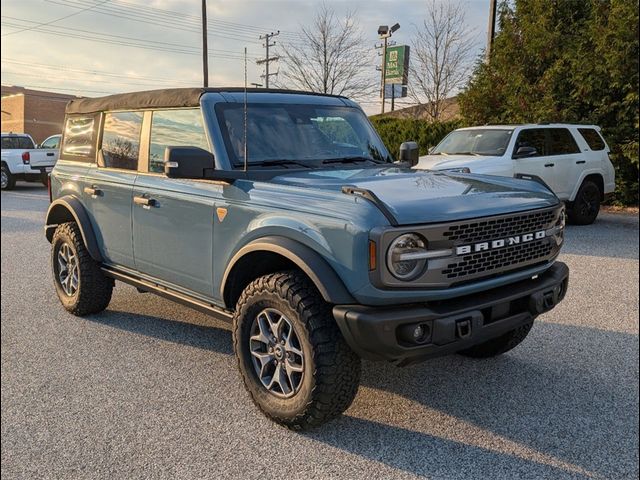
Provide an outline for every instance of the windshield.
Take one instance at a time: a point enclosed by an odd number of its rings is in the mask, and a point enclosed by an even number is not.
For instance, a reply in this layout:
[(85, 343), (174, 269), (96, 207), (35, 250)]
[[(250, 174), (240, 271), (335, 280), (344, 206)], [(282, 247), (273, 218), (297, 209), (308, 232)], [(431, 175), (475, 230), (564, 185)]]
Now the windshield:
[(497, 156), (501, 156), (505, 153), (513, 131), (509, 129), (473, 129), (471, 130), (461, 130), (453, 131), (440, 142), (430, 154), (454, 155), (456, 154)]
[(35, 147), (31, 138), (24, 136), (3, 136), (1, 139), (1, 149), (20, 149), (22, 150), (27, 149), (34, 149)]
[[(358, 109), (350, 107), (298, 104), (268, 104), (250, 103), (247, 107), (247, 141), (248, 161), (250, 165), (270, 165), (277, 164), (310, 167), (333, 161), (337, 163), (360, 162), (379, 163), (392, 161), (385, 147), (363, 113)], [(244, 106), (240, 103), (218, 103), (216, 107), (216, 112), (230, 160), (235, 166), (241, 166), (244, 162)]]

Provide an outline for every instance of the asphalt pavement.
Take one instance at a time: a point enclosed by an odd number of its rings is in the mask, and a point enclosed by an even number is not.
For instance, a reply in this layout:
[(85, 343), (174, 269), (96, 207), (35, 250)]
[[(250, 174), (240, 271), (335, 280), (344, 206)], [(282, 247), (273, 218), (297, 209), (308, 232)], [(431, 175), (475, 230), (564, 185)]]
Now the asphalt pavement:
[(459, 479), (638, 478), (638, 217), (603, 213), (592, 227), (568, 227), (566, 245), (560, 258), (571, 268), (570, 290), (564, 303), (539, 319), (524, 344), (497, 359), (477, 360), (451, 356), (400, 369), (384, 363), (364, 362), (362, 384), (354, 403), (341, 418), (309, 433), (293, 433), (270, 422), (255, 409), (243, 387), (233, 357), (229, 326), (186, 308), (119, 283), (108, 311), (82, 319), (66, 313), (56, 298), (49, 268), (49, 245), (41, 230), (48, 201), (44, 188), (20, 183), (15, 191), (1, 193), (1, 446), (2, 478), (12, 479), (240, 478), (244, 479), (411, 478)]

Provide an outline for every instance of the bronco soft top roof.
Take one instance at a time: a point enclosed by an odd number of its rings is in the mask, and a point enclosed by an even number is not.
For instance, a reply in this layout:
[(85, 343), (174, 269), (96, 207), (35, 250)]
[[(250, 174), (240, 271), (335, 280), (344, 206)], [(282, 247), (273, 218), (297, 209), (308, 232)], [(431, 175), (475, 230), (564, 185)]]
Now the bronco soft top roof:
[[(112, 110), (158, 108), (189, 107), (199, 106), (200, 97), (205, 93), (211, 92), (220, 93), (228, 92), (232, 93), (244, 92), (244, 87), (228, 87), (226, 88), (182, 88), (164, 89), (117, 94), (102, 97), (74, 99), (69, 102), (66, 107), (66, 114), (72, 114), (93, 113)], [(285, 93), (323, 96), (328, 97), (345, 98), (340, 96), (310, 92), (278, 89), (248, 88), (247, 93)]]

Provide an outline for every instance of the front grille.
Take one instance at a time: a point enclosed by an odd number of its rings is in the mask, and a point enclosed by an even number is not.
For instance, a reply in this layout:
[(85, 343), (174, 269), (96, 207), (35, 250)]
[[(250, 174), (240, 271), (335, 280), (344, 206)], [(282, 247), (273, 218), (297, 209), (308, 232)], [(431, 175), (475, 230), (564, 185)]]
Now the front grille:
[(548, 211), (529, 213), (513, 216), (451, 226), (442, 235), (450, 241), (458, 241), (462, 243), (473, 243), (493, 239), (501, 238), (545, 229), (554, 220), (556, 213), (552, 210)]
[(543, 239), (528, 243), (515, 245), (496, 250), (483, 251), (462, 256), (458, 262), (448, 264), (446, 268), (441, 271), (448, 279), (454, 279), (484, 273), (488, 274), (495, 270), (507, 271), (528, 264), (533, 263), (548, 256), (552, 253), (553, 246), (548, 239)]

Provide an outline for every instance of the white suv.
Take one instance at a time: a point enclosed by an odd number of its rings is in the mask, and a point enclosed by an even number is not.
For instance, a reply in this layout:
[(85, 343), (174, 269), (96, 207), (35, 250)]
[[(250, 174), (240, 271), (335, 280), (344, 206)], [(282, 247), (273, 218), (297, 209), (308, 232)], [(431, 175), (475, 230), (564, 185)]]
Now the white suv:
[(600, 127), (590, 125), (545, 124), (485, 126), (458, 129), (446, 136), (427, 156), (421, 156), (416, 168), (421, 169), (444, 170), (526, 178), (543, 182), (567, 205), (570, 220), (576, 224), (591, 224), (597, 217), (602, 199), (615, 190), (615, 172), (609, 157), (610, 149), (600, 133)]

